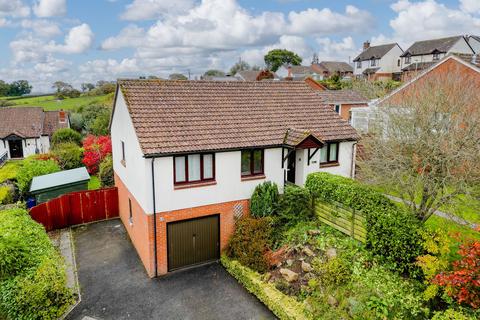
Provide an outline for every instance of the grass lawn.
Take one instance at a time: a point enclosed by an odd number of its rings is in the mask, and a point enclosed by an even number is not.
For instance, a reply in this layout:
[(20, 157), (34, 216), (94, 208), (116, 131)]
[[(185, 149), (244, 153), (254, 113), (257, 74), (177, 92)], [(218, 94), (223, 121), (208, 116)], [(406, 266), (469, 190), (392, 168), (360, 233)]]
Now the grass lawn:
[(96, 176), (91, 176), (91, 178), (88, 184), (88, 189), (91, 190), (95, 190), (100, 189), (101, 185), (101, 183), (98, 177)]
[(58, 100), (52, 95), (48, 96), (32, 97), (28, 97), (19, 99), (11, 100), (10, 101), (15, 104), (13, 107), (35, 106), (42, 107), (46, 110), (50, 111), (63, 109), (64, 110), (75, 110), (82, 106), (88, 105), (93, 103), (104, 104), (108, 104), (111, 102), (112, 96), (110, 93), (109, 95), (97, 96), (83, 96), (76, 98), (69, 98), (62, 100)]
[(19, 161), (8, 161), (4, 166), (0, 168), (0, 184), (7, 180), (9, 180), (15, 178), (19, 169), (23, 162)]

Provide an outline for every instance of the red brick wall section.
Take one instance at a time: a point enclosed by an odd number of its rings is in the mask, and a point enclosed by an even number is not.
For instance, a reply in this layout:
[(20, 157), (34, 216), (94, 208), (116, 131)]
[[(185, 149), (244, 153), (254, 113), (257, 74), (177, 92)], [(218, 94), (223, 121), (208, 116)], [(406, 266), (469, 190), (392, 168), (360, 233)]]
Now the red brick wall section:
[[(135, 198), (130, 192), (119, 177), (115, 173), (115, 184), (118, 188), (119, 202), (119, 215), (140, 258), (145, 267), (147, 272), (150, 277), (154, 277), (153, 250), (153, 217), (146, 214)], [(132, 224), (129, 220), (129, 199), (131, 200), (132, 206)]]
[[(178, 210), (157, 213), (157, 249), (158, 275), (163, 275), (168, 273), (166, 226), (167, 223), (177, 221), (201, 217), (216, 214), (220, 214), (220, 246), (222, 251), (228, 246), (228, 241), (234, 230), (235, 225), (234, 216), (236, 206), (241, 205), (243, 214), (249, 214), (249, 200), (239, 200), (235, 201), (222, 203)], [(120, 217), (139, 256), (146, 269), (149, 276), (154, 278), (154, 248), (153, 215), (147, 215), (117, 175), (115, 175), (115, 183), (118, 189)], [(132, 203), (132, 208), (133, 224), (129, 220), (129, 209), (128, 198)]]

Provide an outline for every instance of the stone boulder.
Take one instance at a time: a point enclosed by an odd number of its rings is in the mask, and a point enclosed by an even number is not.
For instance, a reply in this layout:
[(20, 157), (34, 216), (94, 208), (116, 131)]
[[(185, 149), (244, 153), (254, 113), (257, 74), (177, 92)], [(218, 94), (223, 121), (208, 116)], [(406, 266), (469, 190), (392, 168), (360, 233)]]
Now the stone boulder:
[(281, 268), (280, 271), (280, 272), (286, 281), (290, 283), (291, 282), (297, 281), (299, 277), (298, 273), (295, 272), (289, 269), (285, 268)]

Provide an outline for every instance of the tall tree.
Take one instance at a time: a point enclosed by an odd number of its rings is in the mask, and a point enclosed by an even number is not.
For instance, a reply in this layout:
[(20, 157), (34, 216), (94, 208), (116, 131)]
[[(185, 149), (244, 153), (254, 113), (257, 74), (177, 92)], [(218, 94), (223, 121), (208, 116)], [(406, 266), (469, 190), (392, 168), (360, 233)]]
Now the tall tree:
[(303, 59), (295, 53), (291, 51), (284, 49), (273, 49), (264, 56), (264, 60), (267, 67), (271, 71), (275, 72), (283, 65), (301, 65)]
[(82, 92), (88, 92), (94, 89), (95, 87), (95, 85), (91, 83), (82, 83), (81, 86)]
[(10, 85), (7, 83), (1, 80), (0, 81), (0, 97), (3, 96), (7, 96), (10, 89)]
[(32, 87), (27, 80), (19, 80), (12, 82), (9, 86), (9, 90), (8, 95), (11, 96), (20, 96), (25, 94), (29, 94), (31, 91)]
[(226, 75), (225, 74), (223, 71), (214, 69), (210, 69), (205, 72), (203, 76), (205, 77), (208, 76), (217, 76), (221, 77)]
[(233, 65), (230, 69), (230, 75), (234, 76), (236, 73), (240, 71), (251, 70), (251, 69), (250, 65), (246, 62), (240, 59), (238, 62)]
[(459, 72), (450, 72), (446, 74), (436, 75), (432, 74), (417, 81), (379, 106), (373, 130), (361, 142), (364, 147), (364, 154), (358, 164), (361, 177), (371, 182), (385, 186), (400, 196), (421, 221), (425, 221), (440, 207), (451, 204), (457, 196), (471, 193), (480, 183), (480, 93), (478, 89), (480, 81)]
[(180, 73), (174, 73), (169, 75), (169, 80), (188, 80), (188, 78), (184, 75)]

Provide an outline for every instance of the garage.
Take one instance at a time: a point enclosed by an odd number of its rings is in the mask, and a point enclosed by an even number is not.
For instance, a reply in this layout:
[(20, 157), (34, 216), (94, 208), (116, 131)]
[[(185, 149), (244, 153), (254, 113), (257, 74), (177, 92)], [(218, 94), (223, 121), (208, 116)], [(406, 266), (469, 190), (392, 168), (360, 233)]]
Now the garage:
[(211, 215), (211, 216), (168, 223), (167, 228), (168, 271), (173, 271), (182, 268), (212, 261), (218, 260), (220, 256), (220, 234), (219, 215)]

